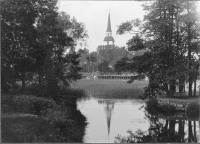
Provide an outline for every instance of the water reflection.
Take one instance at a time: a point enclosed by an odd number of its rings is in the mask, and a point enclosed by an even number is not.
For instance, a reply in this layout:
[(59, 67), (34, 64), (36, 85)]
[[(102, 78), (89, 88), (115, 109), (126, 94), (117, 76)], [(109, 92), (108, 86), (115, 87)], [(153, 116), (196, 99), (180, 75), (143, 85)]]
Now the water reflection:
[(148, 112), (148, 110), (144, 112), (146, 116), (149, 120), (150, 125), (147, 131), (135, 130), (137, 131), (128, 131), (129, 135), (130, 136), (124, 137), (118, 135), (115, 142), (125, 143), (123, 142), (130, 143), (150, 143), (171, 142), (200, 142), (200, 138), (199, 136), (200, 132), (196, 130), (198, 129), (200, 130), (199, 124), (198, 117), (192, 119), (187, 117), (188, 116), (184, 113), (178, 113), (174, 115), (170, 115), (166, 116), (163, 114), (154, 115)]
[(84, 100), (80, 100), (78, 103), (78, 107), (82, 113), (82, 114), (86, 116), (88, 124), (86, 128), (86, 133), (84, 137), (84, 142), (89, 143), (113, 143), (117, 134), (126, 135), (128, 135), (126, 130), (135, 130), (141, 128), (142, 130), (146, 130), (149, 126), (149, 124), (145, 118), (145, 115), (143, 111), (139, 110), (139, 108), (145, 103), (140, 100), (134, 100), (106, 99), (98, 99), (92, 98), (90, 99)]
[(105, 107), (104, 107), (106, 115), (107, 122), (108, 136), (109, 138), (110, 131), (110, 127), (111, 121), (112, 113), (114, 109), (114, 106), (115, 102), (114, 101), (109, 99), (104, 99), (106, 100), (98, 100), (98, 103), (103, 104), (105, 104)]
[(91, 99), (79, 100), (78, 105), (78, 109), (80, 109), (81, 113), (86, 116), (88, 124), (86, 129), (86, 133), (84, 137), (84, 142), (89, 143), (103, 143), (124, 142), (149, 142), (147, 143), (156, 142), (200, 142), (199, 133), (200, 128), (199, 127), (199, 119), (190, 119), (183, 113), (178, 113), (175, 115), (168, 115), (168, 116), (160, 114), (154, 115), (150, 113), (144, 109), (145, 102), (141, 100), (135, 100), (131, 99), (127, 100), (111, 99), (105, 99), (89, 98)]

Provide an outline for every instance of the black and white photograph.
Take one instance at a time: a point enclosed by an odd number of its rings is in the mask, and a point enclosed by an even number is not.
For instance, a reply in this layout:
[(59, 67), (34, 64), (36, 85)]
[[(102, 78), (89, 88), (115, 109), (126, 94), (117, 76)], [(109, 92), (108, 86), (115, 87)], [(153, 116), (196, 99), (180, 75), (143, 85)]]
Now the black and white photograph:
[(1, 135), (1, 143), (200, 143), (200, 1), (190, 0), (124, 0), (120, 1), (110, 0), (73, 0), (0, 0), (1, 16), (0, 32), (1, 42)]

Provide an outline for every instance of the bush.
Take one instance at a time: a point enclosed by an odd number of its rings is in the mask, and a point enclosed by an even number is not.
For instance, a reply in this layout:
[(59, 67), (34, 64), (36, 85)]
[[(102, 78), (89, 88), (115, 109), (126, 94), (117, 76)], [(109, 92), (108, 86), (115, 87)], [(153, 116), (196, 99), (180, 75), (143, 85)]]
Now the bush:
[[(2, 137), (1, 142), (6, 143), (15, 143), (36, 142), (40, 140), (43, 135), (40, 130), (43, 124), (41, 123), (41, 119), (39, 119), (36, 117), (27, 116), (21, 117), (13, 116), (11, 117), (3, 117), (1, 120), (1, 131)], [(40, 129), (38, 129), (39, 127)]]
[(198, 103), (192, 102), (194, 103), (190, 103), (187, 108), (187, 114), (188, 118), (190, 118), (194, 119), (195, 118), (196, 119), (197, 118), (198, 120), (200, 111), (200, 105)]
[(176, 110), (176, 108), (172, 105), (165, 104), (163, 105), (159, 105), (157, 100), (155, 99), (151, 99), (147, 101), (146, 105), (146, 109), (150, 114), (155, 115), (159, 113), (162, 114), (167, 115), (171, 115), (175, 114)]
[(145, 108), (150, 114), (154, 115), (158, 113), (158, 101), (155, 99), (151, 99), (147, 101), (146, 104), (146, 108)]
[(85, 130), (86, 122), (85, 124), (86, 119), (80, 112), (76, 110), (72, 111), (57, 109), (49, 109), (45, 116), (39, 117), (33, 115), (23, 114), (17, 114), (7, 115), (2, 117), (2, 142), (17, 143), (15, 142), (22, 143), (28, 143), (35, 142), (33, 143), (50, 142), (83, 142), (83, 138)]
[(176, 109), (173, 105), (169, 105), (165, 104), (167, 105), (159, 105), (158, 108), (159, 112), (165, 115), (171, 115), (175, 114), (176, 110)]
[(2, 98), (2, 112), (7, 113), (23, 113), (28, 114), (26, 113), (38, 115), (45, 114), (45, 112), (49, 109), (55, 108), (59, 106), (53, 100), (40, 97), (33, 96), (29, 95), (20, 95), (16, 96), (12, 95), (3, 95)]

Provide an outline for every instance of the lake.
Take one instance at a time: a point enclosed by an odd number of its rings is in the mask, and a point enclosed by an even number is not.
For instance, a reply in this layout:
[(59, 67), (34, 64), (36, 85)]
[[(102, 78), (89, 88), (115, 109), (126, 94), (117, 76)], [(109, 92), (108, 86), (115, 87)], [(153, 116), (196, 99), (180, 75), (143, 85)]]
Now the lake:
[[(133, 134), (140, 135), (139, 137), (145, 137), (142, 135), (151, 136), (150, 140), (154, 136), (156, 137), (156, 141), (169, 142), (186, 142), (195, 141), (200, 142), (199, 131), (199, 121), (189, 121), (183, 117), (183, 119), (169, 118), (161, 117), (155, 120), (152, 120), (153, 117), (149, 116), (143, 106), (145, 106), (145, 102), (141, 100), (137, 99), (111, 99), (95, 98), (91, 97), (83, 99), (78, 100), (77, 104), (78, 108), (81, 112), (87, 119), (87, 124), (85, 132), (84, 141), (86, 143), (113, 143), (117, 140), (116, 138), (119, 134), (121, 137), (128, 137), (130, 134), (126, 131), (130, 130)], [(142, 134), (138, 134), (138, 130), (145, 132)], [(150, 142), (156, 142), (151, 140)]]

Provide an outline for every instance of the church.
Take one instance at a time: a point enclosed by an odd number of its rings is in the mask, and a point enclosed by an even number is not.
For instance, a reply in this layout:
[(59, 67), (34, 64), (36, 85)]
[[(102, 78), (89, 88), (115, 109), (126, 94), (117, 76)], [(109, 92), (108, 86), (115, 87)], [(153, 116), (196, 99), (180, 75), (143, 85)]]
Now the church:
[(104, 39), (104, 41), (108, 44), (106, 45), (102, 45), (98, 46), (97, 50), (98, 54), (100, 50), (109, 49), (111, 49), (115, 47), (114, 43), (115, 41), (113, 37), (112, 36), (111, 22), (110, 17), (110, 13), (109, 11), (107, 26), (106, 35)]

